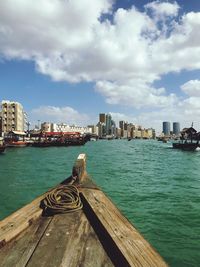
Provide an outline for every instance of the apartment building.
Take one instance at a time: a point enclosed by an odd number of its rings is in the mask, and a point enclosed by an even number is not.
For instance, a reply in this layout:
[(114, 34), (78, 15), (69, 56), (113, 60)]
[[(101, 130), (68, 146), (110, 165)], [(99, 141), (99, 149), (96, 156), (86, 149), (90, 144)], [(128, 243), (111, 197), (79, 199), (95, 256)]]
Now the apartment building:
[(20, 103), (16, 102), (9, 101), (7, 100), (3, 100), (1, 104), (1, 108), (2, 128), (2, 132), (7, 133), (11, 131), (18, 131), (22, 132), (24, 131), (25, 117), (22, 105)]

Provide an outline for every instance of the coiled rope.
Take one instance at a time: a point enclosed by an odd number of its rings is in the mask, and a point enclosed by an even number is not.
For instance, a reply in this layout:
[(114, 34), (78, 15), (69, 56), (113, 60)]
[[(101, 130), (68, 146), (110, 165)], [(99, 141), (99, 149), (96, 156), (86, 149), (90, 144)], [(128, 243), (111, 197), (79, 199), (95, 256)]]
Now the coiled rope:
[(68, 213), (74, 211), (80, 210), (83, 206), (81, 201), (78, 189), (73, 185), (62, 185), (49, 192), (42, 202), (42, 206), (45, 214), (50, 215), (65, 213)]

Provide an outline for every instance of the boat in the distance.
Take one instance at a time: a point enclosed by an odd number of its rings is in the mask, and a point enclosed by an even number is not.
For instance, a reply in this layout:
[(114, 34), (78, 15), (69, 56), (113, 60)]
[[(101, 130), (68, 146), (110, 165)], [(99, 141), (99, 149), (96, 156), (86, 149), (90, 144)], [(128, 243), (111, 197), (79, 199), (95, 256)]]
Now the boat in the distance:
[(25, 139), (26, 134), (25, 132), (15, 131), (11, 131), (5, 135), (4, 140), (6, 147), (23, 147), (27, 146), (26, 137)]
[(192, 127), (188, 128), (184, 128), (181, 132), (180, 142), (176, 142), (172, 144), (174, 149), (179, 149), (187, 151), (193, 151), (197, 149), (198, 146), (199, 148), (200, 132), (196, 133), (198, 132)]

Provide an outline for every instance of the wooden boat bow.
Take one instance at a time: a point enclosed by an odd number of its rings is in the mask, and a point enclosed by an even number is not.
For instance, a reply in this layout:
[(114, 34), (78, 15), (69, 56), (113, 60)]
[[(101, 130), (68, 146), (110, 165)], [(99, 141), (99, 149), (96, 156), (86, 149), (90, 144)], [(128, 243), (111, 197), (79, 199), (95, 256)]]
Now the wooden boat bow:
[(167, 265), (161, 257), (143, 237), (139, 233), (136, 229), (121, 213), (112, 202), (91, 179), (86, 172), (86, 158), (85, 154), (80, 154), (72, 169), (72, 175), (60, 184), (73, 184), (78, 188), (83, 205), (83, 209), (72, 213), (58, 214), (51, 216), (42, 216), (43, 211), (40, 207), (41, 200), (43, 200), (51, 190), (34, 200), (29, 204), (12, 214), (0, 222), (0, 261), (4, 267), (15, 266), (21, 267), (22, 266), (67, 266), (72, 267), (83, 266), (87, 267), (114, 266), (124, 267), (129, 266), (146, 266), (163, 267)]

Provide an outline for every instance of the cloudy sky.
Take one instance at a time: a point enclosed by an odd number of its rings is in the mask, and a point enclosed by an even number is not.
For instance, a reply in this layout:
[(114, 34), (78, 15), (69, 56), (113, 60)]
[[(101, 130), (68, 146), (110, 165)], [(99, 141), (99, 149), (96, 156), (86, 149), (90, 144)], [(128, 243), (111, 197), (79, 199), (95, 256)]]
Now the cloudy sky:
[(156, 128), (159, 132), (162, 128), (162, 121), (179, 121), (182, 127), (190, 125), (193, 121), (196, 128), (200, 129), (200, 1), (194, 0), (161, 1), (129, 0), (40, 0), (40, 4), (33, 0), (0, 0), (0, 100), (10, 100), (20, 102), (28, 114), (29, 121), (33, 124), (39, 120), (84, 125), (96, 123), (100, 112), (111, 113), (116, 121), (123, 120), (149, 127)]

